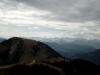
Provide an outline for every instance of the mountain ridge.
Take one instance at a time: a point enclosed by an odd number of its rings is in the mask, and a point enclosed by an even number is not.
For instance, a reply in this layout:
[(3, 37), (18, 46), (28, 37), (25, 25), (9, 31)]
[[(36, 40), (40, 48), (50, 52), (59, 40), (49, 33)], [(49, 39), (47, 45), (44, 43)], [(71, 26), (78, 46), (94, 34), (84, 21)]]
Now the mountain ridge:
[(97, 49), (97, 50), (87, 53), (80, 53), (73, 56), (72, 59), (80, 59), (87, 60), (94, 63), (98, 65), (100, 65), (100, 49)]
[(43, 60), (48, 60), (48, 61), (52, 60), (52, 62), (56, 61), (54, 60), (59, 61), (58, 59), (63, 60), (65, 59), (58, 53), (47, 45), (38, 41), (26, 39), (15, 37), (13, 38), (11, 38), (2, 42), (0, 45), (0, 59), (3, 64), (3, 62), (14, 63), (24, 63), (28, 64), (33, 62), (33, 60), (39, 62)]

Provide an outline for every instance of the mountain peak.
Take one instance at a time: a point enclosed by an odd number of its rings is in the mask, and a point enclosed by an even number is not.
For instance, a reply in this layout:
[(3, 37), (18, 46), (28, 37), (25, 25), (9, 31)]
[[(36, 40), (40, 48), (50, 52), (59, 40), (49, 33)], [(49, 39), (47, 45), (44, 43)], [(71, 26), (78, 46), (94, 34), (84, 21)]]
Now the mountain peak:
[(9, 39), (7, 40), (22, 40), (24, 38), (17, 37), (13, 37)]
[(0, 44), (0, 49), (1, 49), (0, 52), (0, 61), (1, 59), (0, 63), (5, 63), (3, 62), (12, 63), (24, 63), (28, 64), (34, 62), (35, 62), (34, 59), (36, 59), (36, 63), (37, 62), (41, 62), (43, 60), (54, 62), (56, 61), (60, 61), (64, 60), (64, 58), (54, 50), (45, 44), (34, 40), (20, 38), (18, 37), (13, 37), (13, 38), (6, 40), (5, 41), (1, 43), (3, 45), (2, 47), (4, 48), (1, 48), (1, 46)]

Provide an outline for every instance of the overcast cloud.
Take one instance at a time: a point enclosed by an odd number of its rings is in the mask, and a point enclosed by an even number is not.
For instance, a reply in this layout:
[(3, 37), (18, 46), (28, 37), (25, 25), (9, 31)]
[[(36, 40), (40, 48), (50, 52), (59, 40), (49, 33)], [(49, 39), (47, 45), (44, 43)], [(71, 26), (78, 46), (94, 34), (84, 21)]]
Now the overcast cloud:
[(95, 39), (100, 39), (100, 0), (0, 0), (0, 33), (1, 37), (21, 36), (25, 36), (29, 35), (29, 37), (33, 36), (40, 37), (65, 37), (78, 38)]

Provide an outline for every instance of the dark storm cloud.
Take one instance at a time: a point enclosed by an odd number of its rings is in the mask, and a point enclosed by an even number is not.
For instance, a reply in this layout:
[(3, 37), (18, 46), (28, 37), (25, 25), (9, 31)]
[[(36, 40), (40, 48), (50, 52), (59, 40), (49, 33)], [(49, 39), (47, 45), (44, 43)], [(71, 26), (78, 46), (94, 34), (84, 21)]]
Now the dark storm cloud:
[(69, 22), (80, 22), (95, 21), (99, 21), (100, 19), (100, 8), (99, 10), (100, 4), (100, 0), (14, 0), (20, 3), (23, 3), (36, 8), (42, 10), (44, 10), (52, 12), (55, 16), (56, 17), (51, 18), (53, 17), (49, 17), (49, 20), (55, 20)]

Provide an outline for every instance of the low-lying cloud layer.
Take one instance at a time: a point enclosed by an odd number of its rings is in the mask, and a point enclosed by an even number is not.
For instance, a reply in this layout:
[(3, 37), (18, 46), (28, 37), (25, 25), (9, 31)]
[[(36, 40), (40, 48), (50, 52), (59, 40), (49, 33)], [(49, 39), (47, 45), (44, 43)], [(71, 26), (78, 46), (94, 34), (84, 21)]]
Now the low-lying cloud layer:
[(32, 36), (47, 37), (65, 37), (78, 38), (95, 39), (100, 39), (100, 4), (100, 0), (1, 0), (0, 3), (0, 35), (3, 37), (20, 36), (27, 36), (27, 34), (30, 38)]

